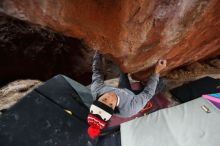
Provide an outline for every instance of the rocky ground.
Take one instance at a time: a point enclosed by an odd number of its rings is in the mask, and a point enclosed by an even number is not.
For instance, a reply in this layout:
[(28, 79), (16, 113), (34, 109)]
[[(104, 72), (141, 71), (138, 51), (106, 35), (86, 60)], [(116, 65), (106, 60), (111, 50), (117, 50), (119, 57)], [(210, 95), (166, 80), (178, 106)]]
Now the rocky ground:
[(1, 88), (0, 89), (0, 110), (4, 110), (9, 108), (16, 103), (25, 95), (32, 91), (32, 89), (38, 86), (41, 82), (42, 81), (34, 80), (19, 80), (12, 82), (6, 85)]
[(220, 57), (218, 57), (209, 59), (199, 62), (195, 62), (192, 64), (181, 67), (168, 73), (165, 77), (166, 78), (170, 81), (169, 88), (172, 88), (176, 86), (180, 85), (184, 82), (190, 81), (193, 80), (206, 76), (211, 76), (214, 78), (220, 78)]

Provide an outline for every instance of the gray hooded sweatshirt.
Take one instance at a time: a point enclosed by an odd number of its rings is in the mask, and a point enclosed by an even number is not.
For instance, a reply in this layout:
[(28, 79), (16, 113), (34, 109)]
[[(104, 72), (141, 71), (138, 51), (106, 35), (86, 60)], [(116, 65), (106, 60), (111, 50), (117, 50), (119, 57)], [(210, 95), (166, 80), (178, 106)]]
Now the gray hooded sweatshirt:
[(159, 81), (159, 76), (158, 74), (154, 74), (150, 76), (148, 81), (145, 87), (142, 92), (137, 95), (136, 95), (131, 91), (127, 89), (123, 89), (117, 88), (110, 86), (104, 84), (104, 82), (102, 68), (101, 54), (97, 53), (96, 53), (93, 58), (92, 71), (93, 71), (91, 89), (92, 97), (93, 95), (94, 100), (101, 95), (108, 92), (114, 92), (117, 96), (119, 98), (119, 102), (118, 107), (119, 113), (116, 114), (123, 117), (129, 117), (134, 115), (140, 111), (142, 109), (143, 109), (147, 102), (152, 98), (155, 93), (156, 88)]

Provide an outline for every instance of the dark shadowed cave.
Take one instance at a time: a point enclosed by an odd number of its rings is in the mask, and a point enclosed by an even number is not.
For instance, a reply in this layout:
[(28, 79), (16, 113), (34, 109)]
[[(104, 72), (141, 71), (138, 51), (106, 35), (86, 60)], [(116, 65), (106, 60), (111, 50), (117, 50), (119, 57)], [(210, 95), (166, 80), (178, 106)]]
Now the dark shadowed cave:
[(66, 37), (47, 28), (43, 28), (37, 25), (35, 25), (13, 18), (1, 13), (0, 16), (0, 64), (1, 68), (0, 73), (0, 86), (14, 80), (19, 79), (24, 79), (28, 78), (42, 80), (46, 80), (57, 74), (64, 74), (86, 85), (90, 83), (91, 77), (91, 72), (90, 68), (91, 56), (93, 51), (83, 44), (81, 40), (69, 37)]

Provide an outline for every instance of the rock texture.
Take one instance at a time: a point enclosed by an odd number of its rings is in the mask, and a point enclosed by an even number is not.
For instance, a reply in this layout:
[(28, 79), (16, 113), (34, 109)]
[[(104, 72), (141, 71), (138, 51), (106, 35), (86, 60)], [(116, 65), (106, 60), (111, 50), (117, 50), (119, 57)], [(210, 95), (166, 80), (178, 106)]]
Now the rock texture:
[(12, 82), (4, 86), (5, 87), (0, 88), (0, 111), (6, 109), (10, 108), (13, 105), (19, 101), (24, 96), (33, 90), (33, 88), (34, 88), (41, 84), (41, 82), (37, 80), (18, 80), (13, 82)]
[(57, 74), (64, 74), (68, 76), (77, 81), (86, 85), (91, 83), (91, 62), (93, 54), (93, 50), (90, 49), (83, 44), (81, 40), (64, 36), (60, 34), (39, 26), (30, 24), (14, 18), (12, 18), (0, 13), (0, 76), (0, 86), (6, 83), (19, 79), (36, 79), (44, 81), (48, 79)]
[(16, 17), (49, 27), (64, 34), (84, 40), (86, 44), (90, 47), (100, 51), (113, 59), (120, 67), (123, 71), (133, 73), (136, 79), (144, 79), (159, 58), (163, 58), (168, 60), (168, 67), (165, 72), (182, 65), (191, 63), (195, 61), (215, 56), (220, 54), (220, 0), (132, 0), (80, 0), (74, 1), (64, 0), (60, 1), (46, 0), (1, 0), (0, 7), (3, 12)]

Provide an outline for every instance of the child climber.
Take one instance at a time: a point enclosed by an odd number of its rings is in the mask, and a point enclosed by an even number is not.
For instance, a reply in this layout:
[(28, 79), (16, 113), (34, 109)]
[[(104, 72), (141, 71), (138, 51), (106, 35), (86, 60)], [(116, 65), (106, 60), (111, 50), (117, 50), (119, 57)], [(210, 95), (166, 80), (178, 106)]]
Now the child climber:
[[(154, 95), (159, 81), (159, 77), (160, 73), (166, 66), (166, 60), (159, 60), (155, 68), (154, 73), (150, 77), (147, 83), (142, 92), (136, 95), (132, 92), (129, 85), (123, 86), (126, 88), (120, 88), (120, 84), (125, 84), (125, 82), (128, 82), (128, 78), (124, 74), (120, 76), (119, 88), (117, 88), (105, 85), (104, 82), (102, 70), (102, 62), (101, 60), (102, 56), (97, 51), (93, 58), (92, 70), (93, 72), (92, 78), (91, 91), (92, 95), (95, 100), (90, 108), (90, 113), (87, 118), (88, 124), (90, 125), (88, 129), (88, 133), (91, 138), (94, 138), (100, 135), (100, 130), (104, 128), (111, 117), (112, 117), (113, 113), (123, 117), (129, 117), (139, 112)], [(116, 106), (119, 112), (115, 113), (114, 112)]]

